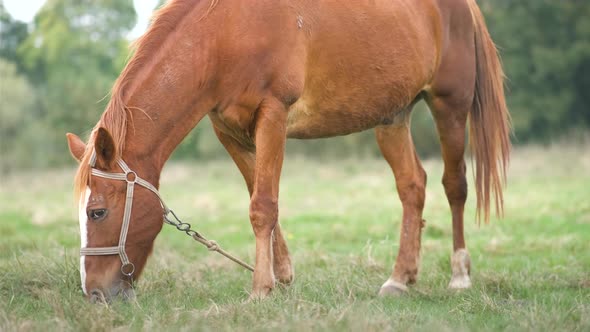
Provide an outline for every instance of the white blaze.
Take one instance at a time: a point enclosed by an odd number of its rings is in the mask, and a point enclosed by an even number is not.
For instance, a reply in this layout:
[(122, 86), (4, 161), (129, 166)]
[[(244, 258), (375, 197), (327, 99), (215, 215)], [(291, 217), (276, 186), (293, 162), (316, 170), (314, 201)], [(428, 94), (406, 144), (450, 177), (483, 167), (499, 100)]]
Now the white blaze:
[[(87, 226), (88, 220), (86, 211), (91, 191), (88, 186), (85, 191), (85, 194), (81, 196), (79, 204), (79, 216), (80, 230), (81, 248), (87, 247), (88, 243), (88, 237)], [(82, 289), (85, 295), (87, 295), (86, 286), (86, 277), (85, 260), (85, 256), (80, 256), (80, 271), (81, 283)]]

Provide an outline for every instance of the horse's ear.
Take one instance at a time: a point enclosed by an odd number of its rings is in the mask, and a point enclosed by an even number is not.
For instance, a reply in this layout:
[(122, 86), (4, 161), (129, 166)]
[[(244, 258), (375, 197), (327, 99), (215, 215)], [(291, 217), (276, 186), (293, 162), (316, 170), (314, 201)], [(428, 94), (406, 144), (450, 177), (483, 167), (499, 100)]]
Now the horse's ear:
[(97, 131), (95, 141), (95, 145), (96, 157), (97, 166), (103, 168), (107, 169), (115, 165), (116, 159), (116, 147), (113, 139), (109, 132), (104, 128), (100, 127)]
[(70, 152), (73, 158), (79, 162), (80, 162), (85, 151), (86, 147), (85, 143), (76, 135), (71, 133), (67, 133), (66, 135)]

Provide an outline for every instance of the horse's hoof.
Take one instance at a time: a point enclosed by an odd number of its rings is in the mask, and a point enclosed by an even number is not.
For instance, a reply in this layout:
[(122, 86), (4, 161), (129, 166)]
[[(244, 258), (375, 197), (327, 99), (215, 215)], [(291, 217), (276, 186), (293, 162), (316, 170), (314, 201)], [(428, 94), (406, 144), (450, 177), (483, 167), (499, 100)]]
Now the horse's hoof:
[(395, 281), (391, 279), (388, 279), (383, 285), (380, 290), (378, 294), (381, 297), (396, 297), (405, 295), (408, 291), (408, 287), (405, 285), (401, 283)]
[(453, 253), (451, 258), (452, 276), (451, 280), (448, 287), (451, 289), (461, 290), (462, 289), (467, 289), (471, 287), (470, 272), (471, 265), (470, 258), (469, 254), (466, 249), (460, 249)]
[(270, 294), (272, 289), (270, 288), (262, 288), (264, 289), (257, 290), (253, 290), (249, 297), (247, 302), (258, 302), (263, 300), (269, 297)]
[(462, 276), (458, 277), (452, 277), (451, 281), (449, 283), (448, 287), (449, 289), (460, 290), (471, 288), (472, 284), (469, 276)]
[(281, 269), (279, 269), (275, 268), (275, 275), (276, 281), (279, 285), (286, 286), (291, 285), (291, 282), (292, 284), (294, 278), (294, 274), (293, 269), (291, 265), (289, 265)]

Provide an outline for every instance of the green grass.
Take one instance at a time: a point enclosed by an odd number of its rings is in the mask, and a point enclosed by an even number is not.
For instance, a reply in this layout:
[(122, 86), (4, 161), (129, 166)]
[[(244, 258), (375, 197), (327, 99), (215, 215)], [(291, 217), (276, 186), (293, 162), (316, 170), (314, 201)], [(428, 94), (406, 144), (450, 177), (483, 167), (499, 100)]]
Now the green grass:
[[(429, 178), (424, 216), (427, 221), (422, 243), (422, 261), (418, 284), (405, 297), (381, 299), (376, 296), (379, 287), (388, 277), (397, 252), (401, 206), (395, 192), (393, 176), (386, 163), (380, 160), (352, 160), (328, 163), (293, 157), (285, 161), (281, 193), (281, 220), (294, 259), (296, 280), (289, 288), (275, 290), (270, 298), (262, 302), (246, 303), (252, 275), (216, 254), (211, 253), (171, 227), (165, 227), (157, 240), (155, 251), (138, 286), (138, 298), (132, 303), (116, 302), (110, 305), (91, 305), (83, 299), (79, 281), (77, 251), (79, 246), (77, 212), (71, 194), (73, 169), (22, 174), (2, 178), (0, 191), (0, 331), (79, 330), (311, 330), (427, 330), (446, 331), (477, 330), (590, 331), (590, 157), (588, 146), (572, 148), (556, 146), (547, 148), (525, 148), (514, 152), (506, 198), (506, 217), (481, 227), (474, 222), (474, 194), (469, 195), (466, 212), (466, 239), (472, 258), (474, 288), (458, 293), (447, 290), (452, 243), (449, 211), (440, 181), (443, 165), (435, 159), (424, 162)], [(168, 205), (208, 237), (217, 240), (225, 249), (253, 262), (254, 242), (248, 219), (248, 195), (237, 169), (228, 161), (171, 165), (165, 169), (162, 180), (162, 193)]]

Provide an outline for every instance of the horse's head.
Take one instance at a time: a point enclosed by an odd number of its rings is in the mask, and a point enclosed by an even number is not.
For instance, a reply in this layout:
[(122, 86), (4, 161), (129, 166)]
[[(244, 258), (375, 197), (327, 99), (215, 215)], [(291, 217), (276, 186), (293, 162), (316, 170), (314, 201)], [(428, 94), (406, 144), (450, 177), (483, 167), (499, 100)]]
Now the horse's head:
[(67, 135), (70, 152), (80, 164), (77, 176), (79, 203), (79, 215), (81, 242), (80, 272), (82, 289), (87, 297), (92, 301), (108, 301), (117, 296), (129, 298), (134, 296), (133, 283), (139, 276), (152, 249), (154, 241), (162, 226), (162, 215), (163, 209), (156, 190), (149, 182), (142, 179), (149, 179), (148, 174), (142, 174), (142, 170), (137, 168), (132, 171), (119, 159), (113, 139), (106, 129), (100, 127), (95, 133), (89, 147), (78, 137), (72, 134)]

